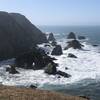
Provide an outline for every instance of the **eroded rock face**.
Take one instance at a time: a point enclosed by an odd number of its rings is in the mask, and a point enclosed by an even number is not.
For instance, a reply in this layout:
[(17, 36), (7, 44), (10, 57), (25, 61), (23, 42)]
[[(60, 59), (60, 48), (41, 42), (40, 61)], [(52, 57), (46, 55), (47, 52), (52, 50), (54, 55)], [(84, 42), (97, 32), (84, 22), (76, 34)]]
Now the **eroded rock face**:
[(16, 13), (10, 13), (4, 12), (0, 12), (0, 60), (2, 60), (15, 57), (18, 55), (22, 54), (21, 53), (29, 51), (33, 46), (34, 45), (41, 43), (47, 42), (46, 35), (44, 34), (37, 28), (24, 16), (20, 14)]
[(67, 37), (67, 39), (76, 39), (75, 33), (74, 32), (70, 32)]
[(63, 54), (62, 47), (60, 45), (56, 45), (53, 50), (51, 54), (52, 55), (62, 55)]
[(73, 40), (69, 42), (68, 43), (68, 44), (66, 48), (65, 49), (65, 50), (72, 47), (72, 48), (77, 49), (82, 49), (82, 45), (83, 46), (78, 40)]

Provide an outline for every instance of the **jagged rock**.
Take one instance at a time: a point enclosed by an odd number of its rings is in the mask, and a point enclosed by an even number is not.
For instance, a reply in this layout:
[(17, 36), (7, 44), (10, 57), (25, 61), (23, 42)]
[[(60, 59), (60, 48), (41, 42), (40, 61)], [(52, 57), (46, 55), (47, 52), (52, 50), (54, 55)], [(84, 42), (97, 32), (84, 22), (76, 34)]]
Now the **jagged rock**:
[(45, 68), (45, 73), (50, 74), (56, 74), (57, 71), (56, 66), (55, 66), (51, 63), (49, 63)]
[(61, 71), (57, 71), (57, 73), (55, 74), (57, 74), (64, 77), (68, 78), (72, 76), (66, 73)]
[[(34, 48), (33, 50), (20, 55), (21, 56), (16, 57), (15, 61), (15, 65), (18, 67), (24, 68), (27, 69), (34, 69), (35, 70), (42, 69), (49, 63), (54, 63), (56, 66), (57, 64), (52, 61), (57, 59), (53, 58), (52, 58), (46, 54), (43, 50), (43, 48), (41, 51), (41, 48), (37, 49), (39, 48)], [(34, 62), (34, 66), (33, 64)]]
[(48, 39), (48, 41), (55, 41), (55, 37), (54, 37), (53, 33), (50, 33)]
[(76, 39), (75, 33), (74, 32), (70, 32), (67, 37), (67, 39)]
[(52, 41), (51, 44), (52, 46), (56, 46), (57, 44), (57, 42), (56, 41)]
[(63, 54), (62, 49), (63, 48), (59, 45), (56, 45), (53, 50), (51, 54), (52, 55), (62, 55)]
[(15, 65), (10, 65), (10, 67), (7, 67), (6, 70), (8, 72), (11, 74), (18, 74), (19, 72), (15, 69)]
[(84, 36), (78, 36), (79, 41), (80, 40), (85, 39), (87, 38)]
[(68, 57), (73, 58), (77, 58), (77, 56), (73, 55), (75, 54), (70, 53), (69, 52)]
[(69, 42), (68, 41), (68, 45), (65, 49), (65, 50), (72, 47), (72, 48), (77, 49), (81, 49), (83, 45), (77, 40), (73, 40)]
[(44, 34), (37, 28), (24, 16), (20, 14), (16, 13), (10, 13), (4, 12), (0, 12), (0, 60), (3, 60), (16, 57), (16, 56), (21, 54), (21, 53), (29, 51), (33, 46), (34, 45), (41, 43), (48, 42), (45, 34)]

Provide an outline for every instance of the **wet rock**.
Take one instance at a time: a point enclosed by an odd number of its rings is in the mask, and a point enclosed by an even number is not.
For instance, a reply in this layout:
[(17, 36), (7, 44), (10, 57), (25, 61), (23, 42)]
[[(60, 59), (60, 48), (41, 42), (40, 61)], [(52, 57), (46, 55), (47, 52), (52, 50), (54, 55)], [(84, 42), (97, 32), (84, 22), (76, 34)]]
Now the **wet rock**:
[(52, 46), (56, 46), (57, 44), (57, 42), (56, 41), (52, 41), (51, 44)]
[(77, 58), (77, 56), (73, 55), (75, 54), (70, 53), (69, 52), (68, 57), (73, 58)]
[(76, 39), (75, 33), (74, 32), (70, 32), (67, 37), (67, 39)]
[(59, 45), (56, 45), (53, 50), (51, 54), (52, 55), (62, 55), (63, 54), (62, 49), (63, 48)]
[[(35, 48), (31, 51), (20, 55), (21, 56), (16, 57), (15, 61), (15, 65), (18, 67), (28, 69), (32, 69), (36, 70), (43, 69), (48, 63), (52, 63), (56, 65), (58, 65), (52, 61), (55, 60), (56, 60), (56, 59), (49, 56), (45, 53), (46, 52), (40, 49), (42, 48)], [(33, 64), (34, 62), (34, 66)]]
[(54, 74), (55, 75), (57, 71), (56, 66), (55, 66), (51, 63), (50, 63), (45, 67), (44, 71), (45, 69), (45, 73), (50, 74)]
[(55, 37), (54, 37), (53, 33), (50, 33), (48, 39), (48, 41), (55, 41)]
[(19, 72), (15, 69), (15, 65), (10, 65), (10, 67), (7, 67), (6, 70), (8, 72), (11, 74), (18, 74)]
[(67, 66), (66, 68), (65, 66), (65, 70), (68, 70)]
[(78, 36), (78, 39), (81, 40), (86, 39), (86, 37), (84, 36)]
[(61, 71), (57, 71), (57, 73), (55, 74), (57, 74), (64, 77), (68, 78), (72, 76), (66, 73)]
[(65, 50), (72, 47), (72, 48), (77, 49), (82, 49), (82, 45), (83, 46), (78, 40), (71, 40), (73, 41), (69, 41), (67, 47), (65, 47)]
[(30, 88), (35, 89), (38, 87), (34, 85), (30, 85)]
[(95, 47), (99, 46), (97, 44), (93, 44), (94, 48)]

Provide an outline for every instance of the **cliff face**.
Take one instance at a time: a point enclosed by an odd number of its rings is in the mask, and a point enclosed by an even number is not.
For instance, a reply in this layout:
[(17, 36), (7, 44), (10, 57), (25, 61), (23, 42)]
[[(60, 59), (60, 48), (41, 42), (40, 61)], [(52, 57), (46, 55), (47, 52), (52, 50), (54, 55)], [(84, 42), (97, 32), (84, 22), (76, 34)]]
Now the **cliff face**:
[(0, 12), (0, 60), (11, 58), (24, 52), (26, 52), (30, 50), (34, 44), (38, 44), (42, 43), (47, 42), (47, 40), (45, 34), (44, 34), (37, 28), (24, 16), (20, 14), (14, 13)]

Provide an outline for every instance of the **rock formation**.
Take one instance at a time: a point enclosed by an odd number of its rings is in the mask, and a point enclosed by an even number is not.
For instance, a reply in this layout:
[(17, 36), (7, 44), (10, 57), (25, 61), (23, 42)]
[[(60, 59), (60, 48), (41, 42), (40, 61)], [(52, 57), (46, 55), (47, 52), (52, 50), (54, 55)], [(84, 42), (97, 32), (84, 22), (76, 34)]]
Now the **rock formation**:
[(59, 45), (56, 45), (53, 50), (51, 54), (52, 55), (62, 55), (63, 54), (62, 49), (63, 48)]
[(16, 13), (10, 13), (4, 12), (0, 12), (0, 60), (2, 60), (10, 58), (16, 57), (16, 56), (28, 51), (33, 47), (33, 45), (39, 44), (44, 42), (48, 42), (47, 41), (45, 34), (44, 34), (37, 28), (24, 16), (20, 14)]
[(67, 37), (67, 39), (76, 39), (75, 33), (74, 32), (70, 32)]
[(73, 41), (69, 41), (67, 47), (65, 47), (65, 50), (72, 47), (72, 48), (77, 49), (81, 49), (83, 45), (77, 40), (71, 40)]

